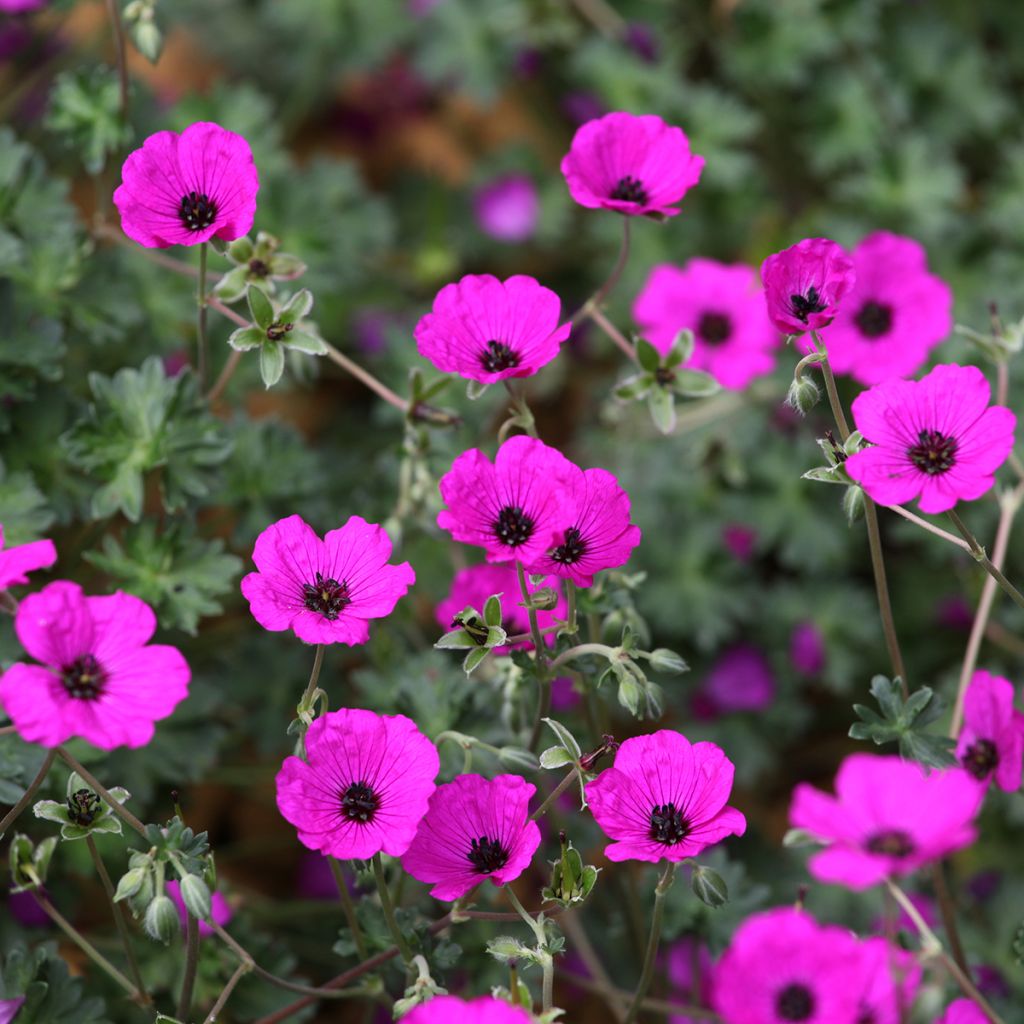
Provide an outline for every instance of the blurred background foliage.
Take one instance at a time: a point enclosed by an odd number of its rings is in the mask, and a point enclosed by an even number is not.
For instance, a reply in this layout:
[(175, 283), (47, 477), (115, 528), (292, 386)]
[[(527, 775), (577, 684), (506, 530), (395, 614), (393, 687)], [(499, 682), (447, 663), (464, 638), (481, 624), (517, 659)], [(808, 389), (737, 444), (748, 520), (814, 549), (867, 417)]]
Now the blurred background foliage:
[[(256, 224), (306, 263), (320, 333), (403, 395), (418, 358), (410, 331), (440, 287), (466, 273), (534, 274), (574, 310), (609, 273), (622, 228), (616, 216), (574, 207), (557, 168), (577, 125), (608, 110), (652, 112), (684, 128), (707, 167), (669, 224), (637, 223), (631, 261), (608, 306), (610, 319), (628, 329), (632, 301), (653, 264), (699, 256), (752, 263), (808, 234), (852, 244), (878, 227), (915, 236), (955, 293), (957, 320), (986, 331), (993, 301), (1007, 320), (1024, 316), (1024, 121), (1024, 6), (1014, 0), (379, 0), (162, 0), (156, 9), (164, 50), (155, 66), (130, 48), (130, 123), (121, 123), (111, 36), (102, 4), (57, 0), (32, 16), (0, 21), (0, 507), (8, 544), (55, 536), (60, 573), (100, 592), (121, 586), (156, 606), (165, 640), (183, 647), (195, 672), (191, 695), (146, 750), (78, 754), (132, 793), (135, 813), (164, 819), (179, 788), (190, 824), (209, 829), (241, 937), (270, 969), (321, 978), (344, 968), (348, 947), (332, 903), (317, 903), (316, 871), (273, 806), (272, 776), (290, 746), (284, 731), (312, 660), (290, 635), (261, 633), (237, 593), (255, 535), (272, 519), (298, 511), (322, 533), (355, 514), (401, 527), (401, 554), (417, 568), (416, 588), (362, 650), (329, 649), (323, 680), (333, 702), (411, 714), (430, 734), (454, 728), (499, 745), (516, 742), (516, 672), (492, 661), (467, 682), (454, 655), (430, 649), (439, 632), (432, 610), (472, 552), (454, 549), (432, 524), (439, 498), (430, 484), (466, 446), (490, 446), (505, 405), (496, 388), (470, 403), (457, 382), (439, 397), (464, 417), (458, 429), (406, 435), (401, 415), (323, 360), (293, 362), (278, 388), (264, 392), (253, 357), (244, 359), (223, 400), (208, 411), (184, 367), (194, 349), (194, 283), (111, 241), (113, 191), (124, 154), (152, 132), (209, 118), (247, 137), (262, 180)], [(610, 391), (628, 370), (602, 334), (585, 326), (527, 388), (542, 436), (580, 462), (619, 473), (645, 537), (628, 570), (648, 575), (631, 596), (656, 645), (680, 651), (693, 671), (664, 681), (667, 724), (721, 743), (738, 767), (738, 803), (752, 820), (748, 837), (711, 857), (730, 882), (735, 902), (713, 914), (679, 888), (670, 903), (669, 934), (698, 933), (718, 949), (741, 914), (766, 901), (792, 900), (803, 878), (800, 853), (778, 853), (791, 787), (801, 777), (825, 783), (845, 750), (853, 700), (865, 700), (871, 675), (887, 670), (862, 524), (846, 525), (838, 490), (799, 479), (821, 460), (814, 440), (828, 425), (824, 408), (804, 422), (780, 405), (796, 358), (782, 349), (777, 373), (747, 390), (684, 406), (674, 435), (660, 437), (641, 408), (616, 406)], [(981, 577), (967, 558), (892, 516), (882, 515), (890, 578), (911, 683), (952, 691)], [(967, 944), (1021, 991), (1010, 948), (1024, 882), (1007, 871), (1024, 831), (1020, 804), (993, 792), (983, 819), (986, 839), (959, 867), (992, 883), (969, 889)], [(739, 645), (755, 650), (773, 677), (777, 697), (765, 712), (716, 715), (702, 698), (718, 661)], [(515, 245), (490, 238), (474, 215), (475, 191), (510, 171), (532, 178), (542, 214), (531, 237)], [(639, 905), (651, 879), (625, 865), (604, 874), (589, 917), (608, 950), (633, 941), (638, 922), (612, 909)], [(62, 845), (54, 897), (77, 922), (105, 927), (83, 850)], [(482, 990), (502, 973), (479, 954), (483, 932), (463, 925), (447, 984)], [(981, 664), (1018, 679), (1020, 612), (999, 605)], [(813, 909), (867, 927), (877, 906), (819, 886), (808, 897)], [(289, 1000), (248, 978), (230, 1012), (241, 1021)], [(0, 775), (13, 790), (33, 772), (16, 740), (0, 737)], [(232, 967), (230, 956), (204, 942), (203, 979), (213, 996)], [(794, 629), (813, 627), (824, 649), (816, 665), (792, 653)], [(604, 693), (604, 722), (619, 739), (640, 728)], [(427, 482), (399, 497), (399, 469), (412, 451)], [(211, 314), (215, 371), (228, 359), (229, 323)], [(565, 987), (571, 1019), (602, 1020), (599, 1005)], [(973, 529), (990, 539), (996, 502), (982, 500), (968, 510)], [(599, 857), (594, 826), (578, 816), (569, 827), (577, 843)], [(963, 340), (951, 339), (935, 352), (942, 361), (979, 359)], [(8, 665), (19, 653), (8, 619), (0, 623), (0, 659)], [(567, 713), (586, 749), (599, 740), (575, 711)], [(0, 942), (9, 947), (26, 928), (3, 915)], [(44, 1020), (92, 1020), (93, 1005), (68, 1001), (78, 1009)], [(1011, 547), (1008, 576), (1024, 570), (1019, 544)], [(112, 1019), (140, 1020), (135, 1009), (110, 1005)], [(362, 1019), (325, 1006), (317, 1020)], [(498, 763), (479, 753), (476, 770), (496, 772)]]

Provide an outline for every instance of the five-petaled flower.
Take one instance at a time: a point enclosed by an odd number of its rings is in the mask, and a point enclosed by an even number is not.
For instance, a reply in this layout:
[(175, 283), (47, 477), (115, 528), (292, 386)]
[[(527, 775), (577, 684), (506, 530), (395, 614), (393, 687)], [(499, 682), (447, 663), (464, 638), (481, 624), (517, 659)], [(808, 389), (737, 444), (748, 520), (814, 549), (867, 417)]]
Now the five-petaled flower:
[(163, 130), (148, 137), (140, 148), (128, 155), (122, 170), (122, 183), (112, 195), (126, 235), (145, 247), (165, 248), (175, 244), (196, 245), (215, 237), (230, 242), (250, 231), (255, 215), (259, 180), (249, 144), (243, 137), (212, 122), (195, 122), (180, 134)]
[(365, 643), (369, 637), (369, 620), (387, 616), (416, 579), (410, 563), (390, 564), (392, 543), (383, 528), (354, 515), (339, 529), (328, 532), (323, 540), (296, 514), (269, 525), (256, 540), (252, 557), (258, 571), (245, 576), (240, 586), (258, 623), (272, 632), (290, 629), (303, 641), (316, 644), (339, 643), (354, 645)]
[(15, 629), (22, 646), (40, 665), (15, 663), (0, 678), (0, 702), (22, 739), (53, 748), (77, 736), (106, 751), (120, 746), (139, 747), (151, 741), (155, 722), (168, 716), (187, 695), (191, 672), (182, 654), (174, 647), (148, 643), (158, 625), (151, 607), (138, 598), (120, 591), (108, 596), (87, 597), (76, 583), (58, 580), (22, 600), (15, 619)]
[(851, 253), (856, 282), (842, 301), (842, 305), (823, 337), (828, 351), (830, 365), (837, 374), (849, 374), (862, 384), (873, 385), (892, 377), (905, 377), (917, 371), (926, 362), (929, 352), (952, 331), (952, 292), (946, 283), (928, 271), (926, 254), (922, 246), (912, 239), (881, 231), (867, 236)]
[(855, 753), (844, 760), (835, 779), (836, 796), (831, 796), (803, 782), (795, 788), (790, 811), (790, 823), (829, 845), (809, 859), (809, 872), (821, 881), (837, 883), (858, 891), (870, 887), (890, 876), (903, 875), (972, 843), (977, 833), (973, 823), (984, 792), (960, 767), (926, 773), (921, 765), (897, 757)]
[(656, 863), (664, 859), (677, 862), (694, 856), (730, 835), (743, 835), (747, 821), (739, 811), (726, 805), (732, 788), (734, 767), (719, 747), (709, 742), (690, 743), (682, 734), (671, 730), (660, 730), (651, 734), (632, 738), (620, 744), (614, 764), (586, 786), (586, 797), (596, 822), (613, 841), (604, 852), (610, 861), (637, 860)]
[(455, 459), (450, 470), (438, 481), (441, 495), (447, 507), (437, 515), (438, 526), (451, 533), (455, 540), (484, 547), (489, 562), (519, 561), (527, 565), (536, 562), (550, 549), (562, 543), (574, 511), (566, 486), (575, 467), (558, 451), (533, 438), (517, 434), (499, 448), (493, 465), (480, 449), (467, 450)]
[(569, 153), (562, 159), (561, 168), (573, 200), (585, 207), (610, 209), (628, 216), (672, 217), (680, 212), (676, 205), (690, 188), (698, 183), (705, 160), (702, 156), (692, 154), (687, 137), (681, 128), (670, 126), (657, 116), (614, 112), (582, 125), (574, 136)]
[(841, 302), (854, 285), (856, 275), (852, 260), (838, 243), (822, 238), (806, 239), (787, 249), (769, 256), (762, 265), (761, 273), (769, 318), (779, 330), (788, 335), (801, 334), (826, 327), (839, 312)]
[(432, 312), (425, 315), (416, 326), (414, 333), (419, 353), (443, 372), (451, 372), (485, 384), (532, 375), (557, 356), (561, 345), (569, 336), (571, 324), (559, 324), (561, 304), (556, 294), (528, 276), (518, 275), (502, 281), (492, 275), (469, 275), (442, 289), (435, 298)]
[(768, 318), (763, 292), (757, 281), (755, 268), (740, 264), (730, 265), (695, 257), (681, 267), (663, 263), (654, 267), (633, 306), (633, 315), (643, 335), (663, 356), (668, 354), (678, 333), (685, 328), (694, 334), (694, 352), (684, 365), (709, 372), (726, 389), (743, 389), (756, 377), (772, 371), (780, 336)]
[(789, 908), (777, 908), (752, 915), (740, 925), (714, 971), (711, 1004), (726, 1024), (855, 1024), (859, 1008), (862, 976), (856, 940), (849, 931), (835, 926), (821, 925), (805, 911)]
[(1014, 792), (1020, 788), (1024, 763), (1024, 717), (1014, 706), (1014, 689), (1010, 680), (979, 670), (974, 673), (965, 695), (963, 726), (958, 739), (956, 754), (965, 772), (986, 786), (993, 780), (1003, 791)]
[(28, 573), (52, 566), (57, 560), (56, 548), (51, 540), (45, 539), (18, 546), (4, 548), (4, 531), (0, 523), (0, 591), (14, 585), (20, 585), (28, 583)]
[(459, 898), (488, 878), (496, 885), (503, 885), (517, 878), (529, 865), (541, 839), (539, 826), (528, 818), (528, 804), (536, 788), (516, 775), (501, 775), (489, 780), (474, 774), (466, 774), (438, 787), (430, 800), (430, 806), (402, 860), (405, 870), (416, 879), (432, 885), (431, 895), (440, 900), (451, 901)]
[(994, 483), (994, 473), (1008, 457), (1013, 447), (1016, 416), (1007, 408), (989, 405), (991, 391), (987, 380), (977, 367), (946, 364), (937, 366), (920, 381), (890, 380), (863, 392), (851, 404), (857, 428), (872, 446), (853, 454), (843, 463), (847, 472), (880, 506), (900, 505), (918, 496), (920, 509), (927, 513), (941, 513), (954, 507), (958, 500), (974, 500), (989, 491)]
[(299, 841), (309, 848), (340, 859), (367, 859), (382, 851), (392, 857), (405, 853), (427, 808), (440, 766), (435, 745), (406, 716), (382, 716), (363, 709), (340, 709), (315, 719), (304, 737), (308, 761), (292, 756), (286, 759), (276, 777), (277, 805), (284, 818), (297, 827)]
[(467, 1002), (455, 997), (446, 995), (436, 997), (414, 1008), (403, 1020), (407, 1024), (531, 1024), (533, 1018), (527, 1011), (490, 996), (478, 998)]

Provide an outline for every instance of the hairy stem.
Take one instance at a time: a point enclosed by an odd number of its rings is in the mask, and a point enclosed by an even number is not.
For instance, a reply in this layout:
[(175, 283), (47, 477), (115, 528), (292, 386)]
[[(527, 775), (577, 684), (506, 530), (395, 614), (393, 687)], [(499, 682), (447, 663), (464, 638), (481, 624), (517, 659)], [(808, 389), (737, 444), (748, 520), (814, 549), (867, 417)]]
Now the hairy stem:
[(394, 906), (388, 886), (380, 854), (376, 853), (372, 860), (373, 873), (380, 896), (384, 917), (395, 944), (405, 964), (409, 965), (412, 960), (412, 954), (405, 937), (401, 930), (396, 919)]
[(958, 929), (955, 908), (946, 878), (944, 864), (941, 860), (934, 863), (932, 867), (933, 880), (944, 928), (948, 939), (952, 956), (961, 970), (969, 977), (971, 972), (966, 959)]
[(542, 817), (557, 798), (572, 784), (576, 777), (578, 770), (574, 767), (571, 771), (566, 774), (556, 787), (541, 804), (530, 816), (529, 820), (534, 821)]
[(530, 604), (530, 594), (527, 587), (525, 571), (521, 562), (517, 561), (516, 568), (519, 585), (523, 600), (527, 605), (528, 615), (537, 671), (539, 691), (537, 708), (528, 747), (531, 751), (535, 751), (540, 739), (544, 719), (550, 713), (552, 685), (545, 644), (540, 630), (536, 611)]
[(649, 937), (640, 980), (623, 1024), (631, 1024), (636, 1018), (653, 977), (660, 941), (665, 897), (674, 880), (676, 866), (674, 862), (668, 861), (655, 889), (655, 898)]
[(598, 308), (591, 308), (588, 313), (589, 318), (607, 335), (630, 361), (637, 362), (637, 357), (635, 349), (625, 337)]
[(128, 124), (129, 89), (124, 32), (120, 8), (120, 0), (107, 0), (106, 5), (114, 39), (119, 86), (119, 107), (122, 124)]
[(0, 838), (4, 835), (9, 827), (20, 815), (31, 802), (34, 796), (46, 778), (57, 754), (57, 750), (49, 750), (37, 774), (22, 796), (0, 822)]
[(617, 283), (628, 261), (630, 245), (631, 218), (623, 216), (623, 235), (616, 261), (608, 277), (582, 306), (572, 316), (570, 321), (574, 326), (584, 318), (592, 315), (593, 311), (605, 300)]
[(207, 270), (208, 248), (209, 243), (204, 242), (199, 245), (199, 268), (196, 293), (197, 309), (197, 372), (200, 391), (205, 390), (206, 384), (208, 356), (207, 325)]
[(208, 403), (212, 406), (219, 400), (241, 362), (243, 353), (232, 349), (217, 379), (206, 396)]
[(143, 982), (135, 955), (128, 926), (126, 912), (123, 904), (114, 902), (115, 890), (109, 875), (93, 839), (92, 835), (86, 835), (86, 842), (95, 867), (103, 885), (128, 963), (132, 981), (146, 1004), (152, 1002)]
[(368, 954), (365, 938), (359, 925), (355, 909), (340, 862), (332, 856), (328, 856), (328, 861), (338, 889), (340, 902), (360, 960), (367, 960)]
[(185, 966), (182, 984), (177, 1005), (177, 1017), (184, 1021), (189, 1020), (198, 962), (199, 938), (198, 920), (189, 912), (186, 919), (186, 926), (184, 942), (185, 958)]
[(946, 514), (953, 523), (970, 546), (973, 557), (983, 566), (990, 576), (1011, 598), (1019, 606), (1024, 608), (1024, 597), (1003, 574), (1000, 568), (991, 561), (986, 554), (984, 549), (967, 527), (954, 509), (950, 509)]
[(543, 924), (526, 911), (510, 885), (505, 885), (504, 889), (506, 896), (518, 915), (531, 929), (536, 939), (538, 952), (543, 954), (541, 959), (542, 973), (542, 1012), (547, 1013), (553, 1008), (553, 981), (554, 965), (553, 958), (547, 950), (547, 937)]
[(890, 511), (934, 535), (939, 537), (971, 554), (970, 545), (964, 540), (919, 517), (901, 506), (884, 506)]
[(227, 1003), (235, 987), (242, 978), (254, 968), (250, 959), (246, 958), (239, 965), (228, 981), (208, 1014), (204, 1020), (204, 1024), (215, 1024), (219, 1014)]

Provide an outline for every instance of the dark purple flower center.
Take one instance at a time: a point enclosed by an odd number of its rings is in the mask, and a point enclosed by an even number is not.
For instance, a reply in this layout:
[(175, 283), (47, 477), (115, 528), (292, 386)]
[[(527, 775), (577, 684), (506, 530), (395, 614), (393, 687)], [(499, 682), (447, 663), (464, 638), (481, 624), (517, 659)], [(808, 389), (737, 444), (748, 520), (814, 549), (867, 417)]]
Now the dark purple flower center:
[(808, 987), (799, 983), (791, 983), (779, 992), (776, 999), (776, 1012), (779, 1019), (789, 1022), (799, 1022), (807, 1020), (814, 1014), (815, 1006), (815, 1000), (814, 995)]
[(702, 314), (697, 329), (697, 333), (703, 342), (712, 346), (722, 344), (730, 338), (733, 330), (733, 326), (730, 317), (722, 313), (708, 311)]
[(499, 542), (510, 547), (517, 547), (527, 542), (533, 534), (534, 528), (534, 521), (518, 506), (505, 506), (499, 512), (493, 526), (493, 530)]
[(339, 582), (332, 578), (325, 578), (319, 571), (315, 575), (315, 582), (303, 584), (303, 598), (305, 606), (308, 610), (318, 613), (330, 621), (336, 620), (341, 612), (352, 600), (346, 581)]
[(183, 225), (190, 231), (201, 231), (213, 224), (217, 213), (217, 204), (204, 193), (198, 193), (193, 191), (182, 197), (178, 213)]
[(790, 296), (790, 304), (793, 314), (802, 322), (807, 324), (810, 313), (824, 312), (827, 304), (823, 302), (816, 286), (810, 286), (804, 294), (794, 294)]
[(270, 272), (270, 268), (268, 264), (261, 260), (253, 258), (249, 261), (248, 268), (250, 273), (257, 278), (265, 278), (269, 276)]
[(610, 198), (614, 200), (633, 202), (645, 206), (649, 200), (649, 194), (643, 183), (638, 178), (627, 175), (620, 178), (610, 193)]
[(862, 1006), (856, 1019), (856, 1024), (877, 1024), (877, 1016), (875, 1010), (869, 1006)]
[(500, 372), (518, 366), (520, 361), (519, 356), (508, 344), (495, 340), (489, 340), (480, 355), (480, 360), (483, 367), (487, 372), (492, 373)]
[(682, 841), (691, 830), (688, 822), (681, 811), (677, 809), (674, 803), (669, 803), (656, 806), (651, 810), (649, 836), (655, 842), (666, 845), (673, 845)]
[(504, 867), (509, 858), (509, 851), (504, 847), (499, 839), (492, 839), (482, 835), (480, 838), (471, 840), (470, 850), (467, 855), (469, 861), (478, 872), (485, 874), (489, 874)]
[(83, 788), (76, 791), (68, 797), (67, 804), (69, 817), (72, 823), (84, 827), (92, 824), (100, 808), (101, 803), (99, 797), (89, 789)]
[(71, 697), (84, 700), (93, 700), (99, 697), (107, 680), (107, 674), (92, 654), (85, 654), (62, 669), (62, 680), (66, 690)]
[(869, 837), (865, 845), (867, 850), (872, 853), (898, 859), (902, 859), (910, 856), (915, 852), (916, 846), (912, 838), (907, 832), (898, 829), (882, 830)]
[(586, 553), (587, 547), (586, 541), (582, 537), (580, 531), (577, 527), (570, 527), (565, 532), (564, 543), (555, 548), (551, 554), (553, 561), (565, 565), (577, 564)]
[(341, 796), (341, 804), (342, 812), (348, 820), (363, 823), (371, 822), (380, 805), (379, 799), (370, 786), (364, 782), (357, 782), (350, 785)]
[(927, 475), (937, 475), (947, 472), (955, 464), (958, 447), (957, 439), (934, 430), (920, 430), (917, 444), (907, 449), (907, 455), (915, 466)]
[(869, 300), (862, 307), (855, 317), (856, 326), (865, 337), (872, 339), (880, 337), (888, 333), (892, 326), (892, 307), (888, 305)]
[(965, 750), (962, 760), (962, 764), (965, 770), (977, 780), (984, 781), (997, 768), (999, 761), (999, 754), (996, 745), (988, 739), (979, 739)]

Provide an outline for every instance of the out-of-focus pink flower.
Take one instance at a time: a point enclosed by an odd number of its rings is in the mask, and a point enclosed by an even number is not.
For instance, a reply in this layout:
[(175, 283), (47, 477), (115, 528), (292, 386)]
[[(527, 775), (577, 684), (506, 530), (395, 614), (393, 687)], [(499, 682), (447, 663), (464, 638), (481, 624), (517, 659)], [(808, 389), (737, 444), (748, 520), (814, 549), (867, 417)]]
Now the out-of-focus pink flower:
[(740, 711), (754, 711), (761, 710), (770, 705), (775, 695), (775, 679), (770, 666), (763, 653), (750, 645), (741, 644), (723, 653), (712, 666), (698, 693), (700, 705), (708, 717)]
[(989, 1024), (989, 1018), (973, 1000), (967, 999), (956, 999), (947, 1009), (941, 1018), (937, 1019), (935, 1024)]
[(795, 669), (803, 675), (811, 677), (820, 675), (826, 665), (826, 651), (824, 639), (821, 632), (814, 623), (809, 621), (796, 624), (791, 632), (789, 649), (790, 659)]
[[(232, 914), (231, 908), (224, 896), (218, 891), (213, 891), (211, 895), (211, 912), (210, 916), (217, 925), (224, 926), (231, 920)], [(170, 880), (165, 883), (168, 894), (178, 910), (183, 930), (186, 925), (188, 914), (186, 906), (181, 895), (180, 882), (176, 880)], [(204, 937), (214, 935), (214, 929), (204, 920), (200, 920), (199, 925), (199, 934)]]
[(535, 234), (540, 212), (540, 203), (537, 188), (531, 178), (522, 174), (509, 174), (501, 177), (480, 188), (475, 194), (473, 205), (478, 225), (483, 232), (500, 241), (515, 243), (526, 241)]
[(723, 526), (721, 533), (722, 541), (729, 552), (740, 562), (748, 562), (753, 554), (758, 535), (756, 530), (746, 525), (738, 523), (730, 523)]
[(484, 997), (468, 1002), (448, 995), (436, 997), (412, 1010), (403, 1020), (408, 1024), (531, 1024), (533, 1018), (524, 1010), (492, 997)]
[(1014, 689), (1009, 680), (978, 669), (972, 677), (964, 698), (964, 719), (956, 750), (957, 756), (963, 767), (973, 778), (986, 785), (993, 780), (1005, 792), (1014, 792), (1020, 789), (1024, 764), (1024, 724), (1014, 705)]

